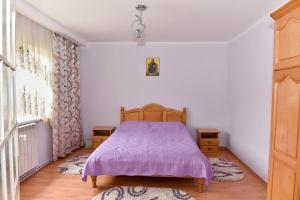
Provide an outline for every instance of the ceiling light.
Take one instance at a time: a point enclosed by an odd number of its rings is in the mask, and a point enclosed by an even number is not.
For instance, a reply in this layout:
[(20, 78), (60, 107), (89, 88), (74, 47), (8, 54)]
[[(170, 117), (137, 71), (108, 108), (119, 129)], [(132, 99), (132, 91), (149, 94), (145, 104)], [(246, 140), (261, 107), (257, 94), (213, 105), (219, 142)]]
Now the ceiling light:
[(146, 10), (148, 6), (144, 5), (138, 4), (140, 5), (136, 5), (136, 7), (135, 7), (138, 12), (139, 10), (139, 15), (135, 15), (135, 18), (131, 25), (131, 27), (135, 32), (137, 40), (138, 39), (142, 39), (144, 37), (144, 33), (146, 28), (146, 25), (142, 18), (142, 12)]

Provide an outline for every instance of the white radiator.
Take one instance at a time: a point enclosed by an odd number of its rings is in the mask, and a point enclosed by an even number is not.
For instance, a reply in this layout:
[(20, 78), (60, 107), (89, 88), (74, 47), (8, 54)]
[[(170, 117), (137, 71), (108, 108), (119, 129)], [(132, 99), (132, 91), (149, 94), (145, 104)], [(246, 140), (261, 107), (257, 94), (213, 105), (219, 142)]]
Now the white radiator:
[(20, 124), (18, 129), (19, 137), (19, 149), (20, 153), (19, 162), (19, 167), (20, 181), (24, 180), (25, 179), (34, 173), (35, 173), (38, 167), (38, 158), (37, 137), (37, 130), (36, 132), (37, 127), (37, 123), (33, 121), (33, 123)]

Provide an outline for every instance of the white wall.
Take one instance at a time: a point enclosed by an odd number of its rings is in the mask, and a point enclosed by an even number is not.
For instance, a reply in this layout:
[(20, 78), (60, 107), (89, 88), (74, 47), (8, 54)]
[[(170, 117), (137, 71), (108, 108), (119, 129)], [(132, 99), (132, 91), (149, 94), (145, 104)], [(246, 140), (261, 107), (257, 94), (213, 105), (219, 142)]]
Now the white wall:
[[(120, 113), (120, 106), (124, 106), (128, 108), (139, 107), (149, 103), (159, 103), (165, 106), (181, 109), (186, 106), (188, 114), (187, 119), (189, 128), (193, 133), (195, 127), (215, 127), (222, 130), (222, 146), (226, 141), (225, 137), (228, 124), (227, 81), (228, 71), (228, 51), (226, 43), (202, 43), (198, 44), (148, 44), (145, 46), (138, 46), (135, 44), (93, 44), (81, 49), (81, 112), (84, 134), (85, 139), (89, 137), (92, 128), (97, 125), (119, 125)], [(159, 77), (146, 77), (145, 73), (145, 59), (152, 56), (160, 57), (161, 68)]]
[[(273, 47), (273, 22), (271, 18), (267, 17), (251, 27), (228, 44), (224, 43), (167, 44), (148, 44), (144, 46), (137, 46), (133, 44), (93, 44), (81, 49), (81, 113), (85, 140), (89, 138), (91, 130), (95, 125), (119, 125), (119, 119), (120, 105), (129, 108), (142, 106), (148, 103), (156, 102), (169, 107), (181, 108), (185, 105), (188, 109), (188, 126), (194, 134), (194, 127), (215, 127), (222, 130), (222, 146), (227, 145), (233, 152), (262, 178), (267, 181), (271, 105), (272, 79)], [(159, 77), (145, 77), (145, 59), (149, 56), (157, 56), (161, 58), (161, 69)]]
[(229, 87), (230, 117), (231, 121), (229, 131), (229, 141), (228, 145), (232, 152), (238, 156), (243, 161), (261, 177), (267, 181), (269, 150), (269, 140), (271, 117), (272, 74), (274, 35), (274, 25), (273, 21), (270, 17), (266, 17), (258, 23), (243, 33), (229, 44)]

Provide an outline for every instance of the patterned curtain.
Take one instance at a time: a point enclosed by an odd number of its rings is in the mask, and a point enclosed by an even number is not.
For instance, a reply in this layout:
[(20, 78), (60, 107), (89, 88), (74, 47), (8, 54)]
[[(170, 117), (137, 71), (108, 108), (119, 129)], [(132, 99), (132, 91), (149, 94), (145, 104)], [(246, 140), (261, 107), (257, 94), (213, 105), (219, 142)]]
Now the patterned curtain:
[(80, 81), (79, 66), (79, 46), (55, 32), (53, 35), (53, 60), (52, 87), (53, 91), (52, 114), (53, 143), (53, 155), (55, 160), (59, 157), (63, 157), (82, 146), (83, 144), (80, 120), (80, 90), (79, 85)]
[(48, 119), (50, 112), (50, 107), (52, 96), (52, 92), (50, 84), (51, 77), (52, 57), (52, 32), (21, 14), (17, 14), (16, 19), (16, 64), (17, 68), (16, 73), (17, 78), (16, 83), (17, 107), (18, 111), (17, 114), (19, 122), (36, 119)]

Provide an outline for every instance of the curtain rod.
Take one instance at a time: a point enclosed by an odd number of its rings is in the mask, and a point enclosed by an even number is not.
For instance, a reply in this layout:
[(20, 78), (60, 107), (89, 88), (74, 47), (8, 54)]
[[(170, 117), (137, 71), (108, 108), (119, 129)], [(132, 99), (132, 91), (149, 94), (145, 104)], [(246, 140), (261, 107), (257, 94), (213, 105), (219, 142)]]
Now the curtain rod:
[(71, 41), (74, 43), (79, 46), (85, 47), (86, 45), (71, 37), (65, 34), (58, 32), (57, 32), (50, 30), (51, 31), (58, 34)]

